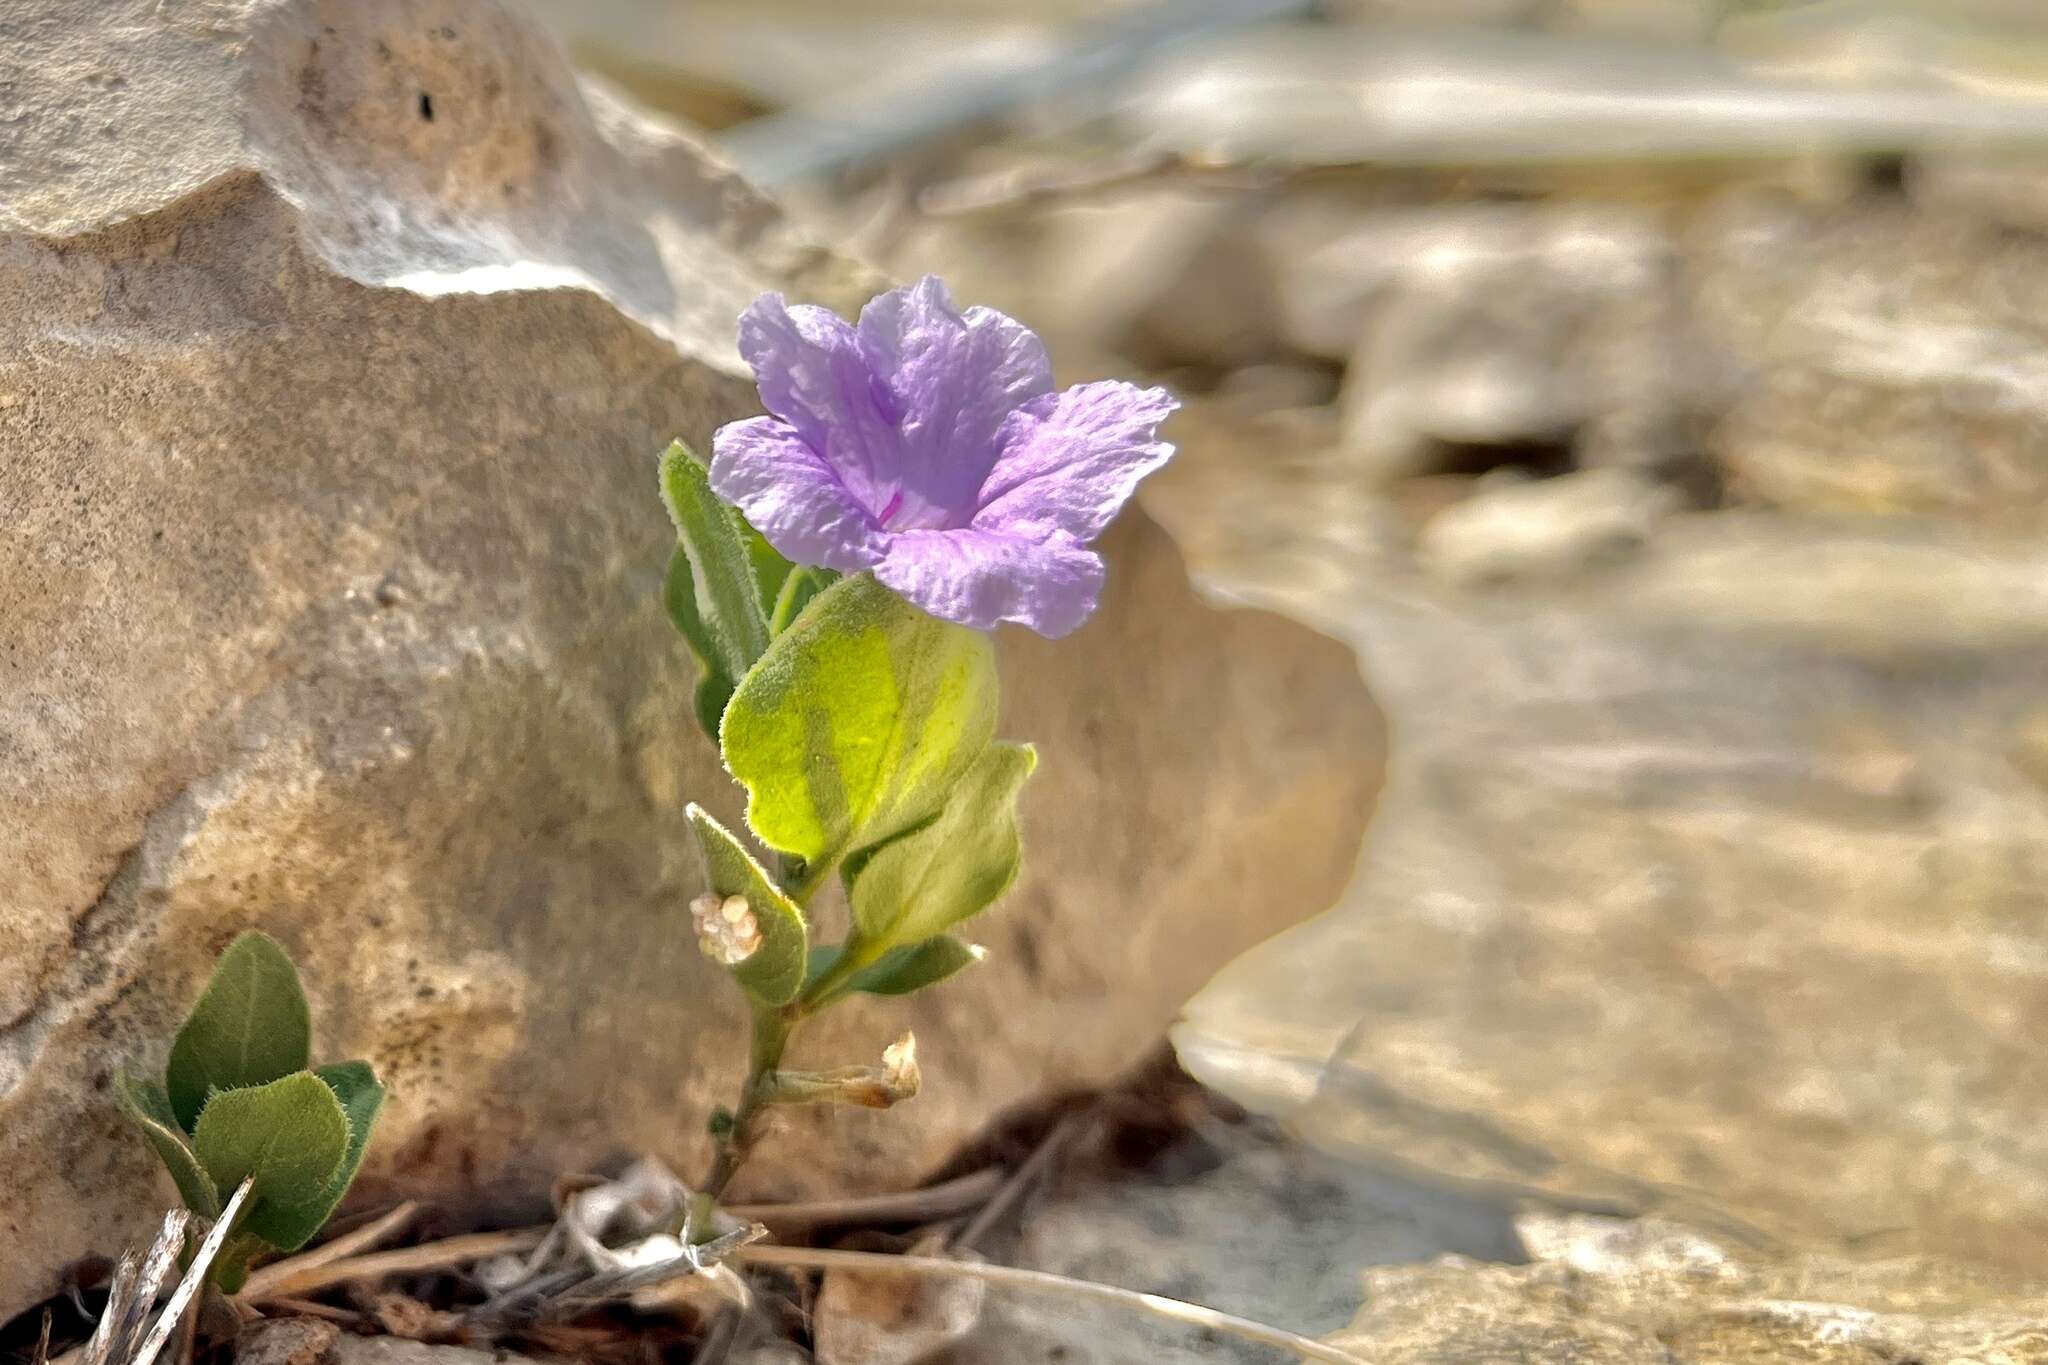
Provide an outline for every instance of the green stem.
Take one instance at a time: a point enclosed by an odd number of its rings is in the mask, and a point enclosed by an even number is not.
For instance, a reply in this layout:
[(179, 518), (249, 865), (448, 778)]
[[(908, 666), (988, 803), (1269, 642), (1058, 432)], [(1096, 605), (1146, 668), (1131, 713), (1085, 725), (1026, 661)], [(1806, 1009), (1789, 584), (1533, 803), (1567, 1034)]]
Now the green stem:
[[(833, 871), (835, 863), (829, 860), (802, 866), (801, 873), (793, 884), (786, 885), (786, 894), (801, 907), (807, 907), (809, 901)], [(786, 884), (789, 880), (790, 870), (786, 864), (782, 876)]]
[(800, 1016), (788, 1009), (755, 1009), (754, 1026), (748, 1073), (730, 1128), (719, 1140), (712, 1170), (700, 1189), (700, 1198), (715, 1203), (760, 1137), (759, 1124), (762, 1111), (766, 1108), (772, 1075), (778, 1066)]
[(876, 947), (850, 937), (837, 961), (820, 977), (806, 987), (797, 1006), (806, 1015), (816, 1012), (835, 1000), (854, 976), (874, 963), (882, 955)]
[[(761, 1137), (760, 1126), (763, 1111), (773, 1103), (774, 1076), (796, 1027), (835, 997), (852, 976), (873, 962), (878, 954), (851, 940), (837, 962), (793, 1003), (777, 1010), (756, 1007), (748, 1073), (730, 1126), (718, 1139), (711, 1171), (693, 1198), (693, 1212), (701, 1237), (712, 1237), (710, 1216), (718, 1200)], [(836, 863), (828, 859), (793, 870), (788, 860), (781, 861), (781, 879), (790, 898), (803, 908), (830, 875)], [(790, 880), (792, 871), (798, 871), (793, 884)]]

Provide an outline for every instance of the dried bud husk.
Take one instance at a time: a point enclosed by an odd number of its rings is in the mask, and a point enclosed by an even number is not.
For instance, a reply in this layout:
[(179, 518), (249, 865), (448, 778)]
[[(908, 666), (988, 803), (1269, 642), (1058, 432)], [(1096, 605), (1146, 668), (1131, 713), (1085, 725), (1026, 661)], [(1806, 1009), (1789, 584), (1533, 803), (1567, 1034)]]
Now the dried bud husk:
[(884, 1109), (915, 1097), (921, 1086), (914, 1035), (908, 1032), (884, 1051), (882, 1066), (849, 1067), (825, 1072), (780, 1070), (770, 1076), (763, 1096), (768, 1102), (781, 1104), (834, 1103)]

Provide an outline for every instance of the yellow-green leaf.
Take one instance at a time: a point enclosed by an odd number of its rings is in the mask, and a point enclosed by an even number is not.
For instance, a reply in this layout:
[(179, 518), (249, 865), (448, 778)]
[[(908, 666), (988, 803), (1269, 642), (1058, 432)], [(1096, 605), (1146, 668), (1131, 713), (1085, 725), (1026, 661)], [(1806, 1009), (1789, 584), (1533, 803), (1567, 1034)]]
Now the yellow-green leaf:
[(871, 950), (923, 943), (988, 908), (1008, 889), (1017, 875), (1021, 854), (1016, 812), (1018, 792), (1035, 767), (1036, 753), (1029, 745), (991, 744), (960, 781), (936, 818), (881, 846), (846, 869), (856, 937)]
[(867, 573), (842, 579), (818, 594), (745, 676), (725, 710), (720, 739), (728, 768), (748, 791), (748, 824), (769, 848), (824, 868), (852, 851), (886, 840), (938, 811), (954, 783), (980, 756), (993, 737), (998, 689), (992, 647), (986, 635), (935, 619), (905, 602)]

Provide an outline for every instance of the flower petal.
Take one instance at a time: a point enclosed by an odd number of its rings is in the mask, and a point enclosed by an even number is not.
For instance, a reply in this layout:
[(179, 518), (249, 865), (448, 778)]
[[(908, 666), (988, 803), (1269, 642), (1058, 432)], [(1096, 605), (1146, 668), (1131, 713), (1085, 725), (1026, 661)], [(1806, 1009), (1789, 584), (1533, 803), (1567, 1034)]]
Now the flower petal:
[(763, 417), (729, 423), (715, 432), (708, 480), (716, 494), (738, 506), (768, 541), (791, 562), (854, 572), (875, 564), (885, 551), (885, 540), (871, 515), (843, 484), (837, 474), (792, 425), (775, 418)]
[(811, 305), (789, 306), (778, 292), (758, 298), (740, 317), (738, 348), (754, 372), (764, 407), (793, 428), (837, 473), (848, 491), (871, 512), (886, 505), (895, 488), (900, 443), (887, 389), (881, 384), (852, 326), (829, 310)]
[(910, 531), (889, 537), (887, 554), (874, 569), (879, 580), (933, 616), (985, 631), (1003, 620), (1019, 623), (1051, 639), (1065, 635), (1082, 623), (1094, 609), (1104, 577), (1104, 562), (1093, 552), (1062, 534), (1039, 540), (972, 529)]
[(886, 405), (899, 422), (902, 450), (899, 485), (907, 500), (892, 524), (927, 527), (964, 524), (974, 511), (975, 496), (997, 457), (997, 433), (1013, 409), (1052, 392), (1052, 368), (1045, 348), (1034, 332), (1005, 314), (981, 306), (959, 311), (939, 278), (927, 275), (915, 285), (876, 296), (862, 311), (858, 329), (859, 345), (889, 396)]
[(1027, 528), (1056, 529), (1084, 543), (1100, 534), (1133, 494), (1138, 483), (1172, 457), (1173, 445), (1157, 440), (1156, 426), (1180, 405), (1166, 390), (1108, 381), (1079, 385), (1024, 405), (1003, 425), (1001, 454), (979, 494), (980, 506), (972, 525), (991, 530)]

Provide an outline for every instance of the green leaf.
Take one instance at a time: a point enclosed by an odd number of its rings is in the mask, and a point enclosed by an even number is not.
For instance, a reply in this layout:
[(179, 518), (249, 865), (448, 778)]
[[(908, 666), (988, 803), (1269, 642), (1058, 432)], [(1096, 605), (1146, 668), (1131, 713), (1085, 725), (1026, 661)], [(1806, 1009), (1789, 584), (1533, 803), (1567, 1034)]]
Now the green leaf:
[(377, 1080), (369, 1063), (361, 1060), (319, 1067), (314, 1073), (333, 1090), (343, 1109), (349, 1125), (349, 1143), (343, 1160), (323, 1196), (326, 1205), (320, 1220), (324, 1223), (346, 1194), (360, 1168), (375, 1122), (386, 1096), (386, 1091)]
[(819, 594), (742, 680), (725, 712), (720, 737), (727, 767), (748, 790), (747, 821), (766, 845), (820, 870), (847, 853), (889, 838), (937, 811), (957, 778), (985, 751), (994, 733), (998, 689), (991, 641), (986, 635), (928, 617), (865, 573), (842, 579)]
[[(781, 555), (747, 520), (737, 508), (730, 508), (731, 515), (739, 527), (757, 580), (761, 602), (768, 605), (776, 602), (795, 566)], [(813, 570), (819, 573), (830, 573), (825, 570)]]
[(239, 1228), (283, 1252), (297, 1249), (321, 1229), (331, 1208), (322, 1203), (347, 1155), (351, 1144), (350, 1121), (335, 1090), (315, 1073), (302, 1071), (262, 1086), (216, 1092), (205, 1106), (194, 1131), (192, 1148), (218, 1189), (234, 1190), (246, 1177), (255, 1179)]
[(712, 493), (704, 467), (677, 441), (665, 450), (660, 463), (661, 490), (679, 536), (679, 547), (687, 559), (695, 631), (684, 624), (690, 614), (678, 609), (679, 577), (672, 562), (668, 596), (671, 613), (710, 672), (741, 679), (767, 648), (769, 636), (760, 573), (748, 548), (747, 534), (730, 507)]
[(817, 567), (804, 567), (792, 571), (784, 578), (770, 618), (770, 635), (780, 635), (792, 624), (803, 609), (816, 595), (838, 580), (839, 575), (830, 570)]
[(242, 934), (222, 953), (208, 986), (173, 1042), (166, 1074), (168, 1097), (178, 1124), (189, 1134), (212, 1090), (232, 1090), (261, 1085), (306, 1068), (310, 1058), (310, 1016), (295, 967), (279, 945), (267, 935), (254, 931)]
[(247, 1279), (251, 1264), (269, 1249), (261, 1238), (245, 1233), (236, 1233), (228, 1238), (215, 1258), (209, 1271), (209, 1279), (221, 1293), (231, 1296), (240, 1291)]
[(694, 710), (701, 728), (715, 740), (723, 712), (736, 685), (736, 680), (718, 661), (716, 648), (698, 611), (694, 581), (687, 552), (679, 544), (672, 556), (664, 590), (664, 600), (669, 616), (688, 643), (701, 671), (694, 696)]
[(115, 1094), (123, 1112), (150, 1141), (170, 1173), (186, 1207), (207, 1220), (219, 1216), (220, 1194), (186, 1142), (163, 1086), (130, 1076), (124, 1072), (115, 1077)]
[(737, 895), (746, 899), (761, 930), (762, 944), (751, 956), (731, 969), (736, 980), (752, 999), (765, 1006), (780, 1006), (794, 999), (803, 985), (807, 955), (808, 927), (801, 909), (786, 896), (736, 838), (699, 806), (691, 804), (685, 810), (698, 842), (710, 890), (722, 897)]
[[(829, 996), (807, 1003), (816, 1008), (845, 993), (864, 993), (885, 996), (905, 995), (937, 983), (986, 957), (986, 950), (946, 935), (889, 950), (873, 963), (850, 977)], [(833, 968), (844, 951), (842, 945), (814, 950), (807, 979), (816, 981)]]
[(856, 938), (871, 948), (896, 947), (931, 940), (994, 903), (1013, 883), (1022, 857), (1015, 810), (1018, 793), (1036, 765), (1035, 751), (1028, 745), (993, 744), (960, 781), (937, 818), (880, 847), (845, 870)]

